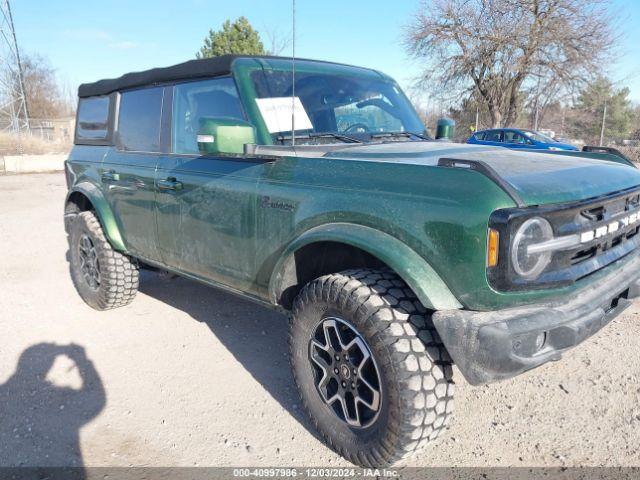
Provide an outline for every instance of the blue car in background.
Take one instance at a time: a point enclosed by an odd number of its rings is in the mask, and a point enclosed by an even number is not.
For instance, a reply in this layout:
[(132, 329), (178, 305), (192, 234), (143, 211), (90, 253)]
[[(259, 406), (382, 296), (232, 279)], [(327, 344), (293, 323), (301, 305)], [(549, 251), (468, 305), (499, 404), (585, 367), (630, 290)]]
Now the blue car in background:
[(500, 146), (517, 149), (519, 148), (526, 149), (553, 150), (578, 151), (579, 149), (572, 145), (558, 142), (547, 136), (532, 130), (504, 128), (478, 131), (468, 139), (467, 143), (472, 144)]

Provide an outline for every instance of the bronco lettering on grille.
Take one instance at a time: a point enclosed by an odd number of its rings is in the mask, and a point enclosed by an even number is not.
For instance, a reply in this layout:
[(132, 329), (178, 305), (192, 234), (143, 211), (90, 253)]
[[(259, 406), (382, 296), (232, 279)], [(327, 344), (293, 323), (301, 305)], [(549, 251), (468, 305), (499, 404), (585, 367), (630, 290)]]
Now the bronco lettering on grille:
[(580, 233), (580, 243), (586, 243), (613, 233), (622, 228), (625, 228), (640, 222), (640, 213), (636, 212), (616, 220), (606, 225), (604, 225), (595, 229), (586, 231)]

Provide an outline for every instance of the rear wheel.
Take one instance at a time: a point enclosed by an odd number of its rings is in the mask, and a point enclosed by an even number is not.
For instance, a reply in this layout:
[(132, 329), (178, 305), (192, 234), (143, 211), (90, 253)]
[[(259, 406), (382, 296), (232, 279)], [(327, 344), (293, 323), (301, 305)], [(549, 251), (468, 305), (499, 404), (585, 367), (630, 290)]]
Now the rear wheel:
[(86, 303), (97, 310), (105, 310), (128, 305), (134, 298), (138, 288), (139, 276), (138, 267), (134, 260), (120, 252), (114, 250), (106, 238), (99, 222), (94, 213), (89, 210), (78, 214), (72, 224), (69, 237), (70, 251), (70, 267), (72, 279), (76, 289)]
[(453, 406), (453, 386), (451, 361), (430, 320), (428, 313), (405, 283), (392, 272), (367, 269), (358, 269), (320, 277), (306, 285), (295, 300), (290, 323), (290, 351), (293, 373), (304, 405), (312, 421), (329, 446), (353, 463), (366, 467), (381, 467), (389, 465), (416, 451), (435, 438), (448, 422)]

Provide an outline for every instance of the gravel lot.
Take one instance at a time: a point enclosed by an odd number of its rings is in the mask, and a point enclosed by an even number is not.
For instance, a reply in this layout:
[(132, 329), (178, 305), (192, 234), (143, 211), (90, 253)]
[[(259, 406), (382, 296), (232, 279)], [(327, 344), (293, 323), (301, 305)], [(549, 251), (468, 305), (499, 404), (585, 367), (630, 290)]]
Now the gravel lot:
[[(86, 306), (75, 293), (68, 274), (65, 254), (67, 247), (61, 213), (66, 189), (62, 173), (0, 177), (0, 374), (0, 465), (175, 466), (325, 466), (348, 465), (315, 437), (300, 409), (286, 360), (285, 317), (229, 295), (189, 281), (144, 273), (138, 298), (128, 308), (99, 313)], [(512, 380), (483, 387), (469, 387), (457, 372), (456, 415), (451, 426), (434, 445), (408, 463), (421, 466), (509, 466), (640, 465), (640, 310), (635, 306), (592, 339), (565, 355), (564, 359)]]

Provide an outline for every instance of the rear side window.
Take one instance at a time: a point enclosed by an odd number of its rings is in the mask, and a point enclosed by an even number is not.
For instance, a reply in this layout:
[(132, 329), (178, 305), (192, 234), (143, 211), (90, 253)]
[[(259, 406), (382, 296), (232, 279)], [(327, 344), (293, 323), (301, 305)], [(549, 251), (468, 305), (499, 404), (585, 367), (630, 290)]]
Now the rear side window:
[(83, 143), (84, 141), (95, 142), (106, 140), (109, 135), (109, 121), (110, 99), (107, 95), (102, 97), (93, 97), (80, 99), (78, 108), (76, 138), (76, 143)]
[(160, 130), (163, 92), (163, 88), (148, 88), (140, 90), (129, 91), (121, 94), (117, 132), (116, 136), (118, 149), (126, 151), (160, 152)]
[(496, 142), (502, 142), (502, 132), (498, 130), (493, 130), (495, 131), (490, 131), (485, 133), (485, 137), (484, 139), (485, 141)]

